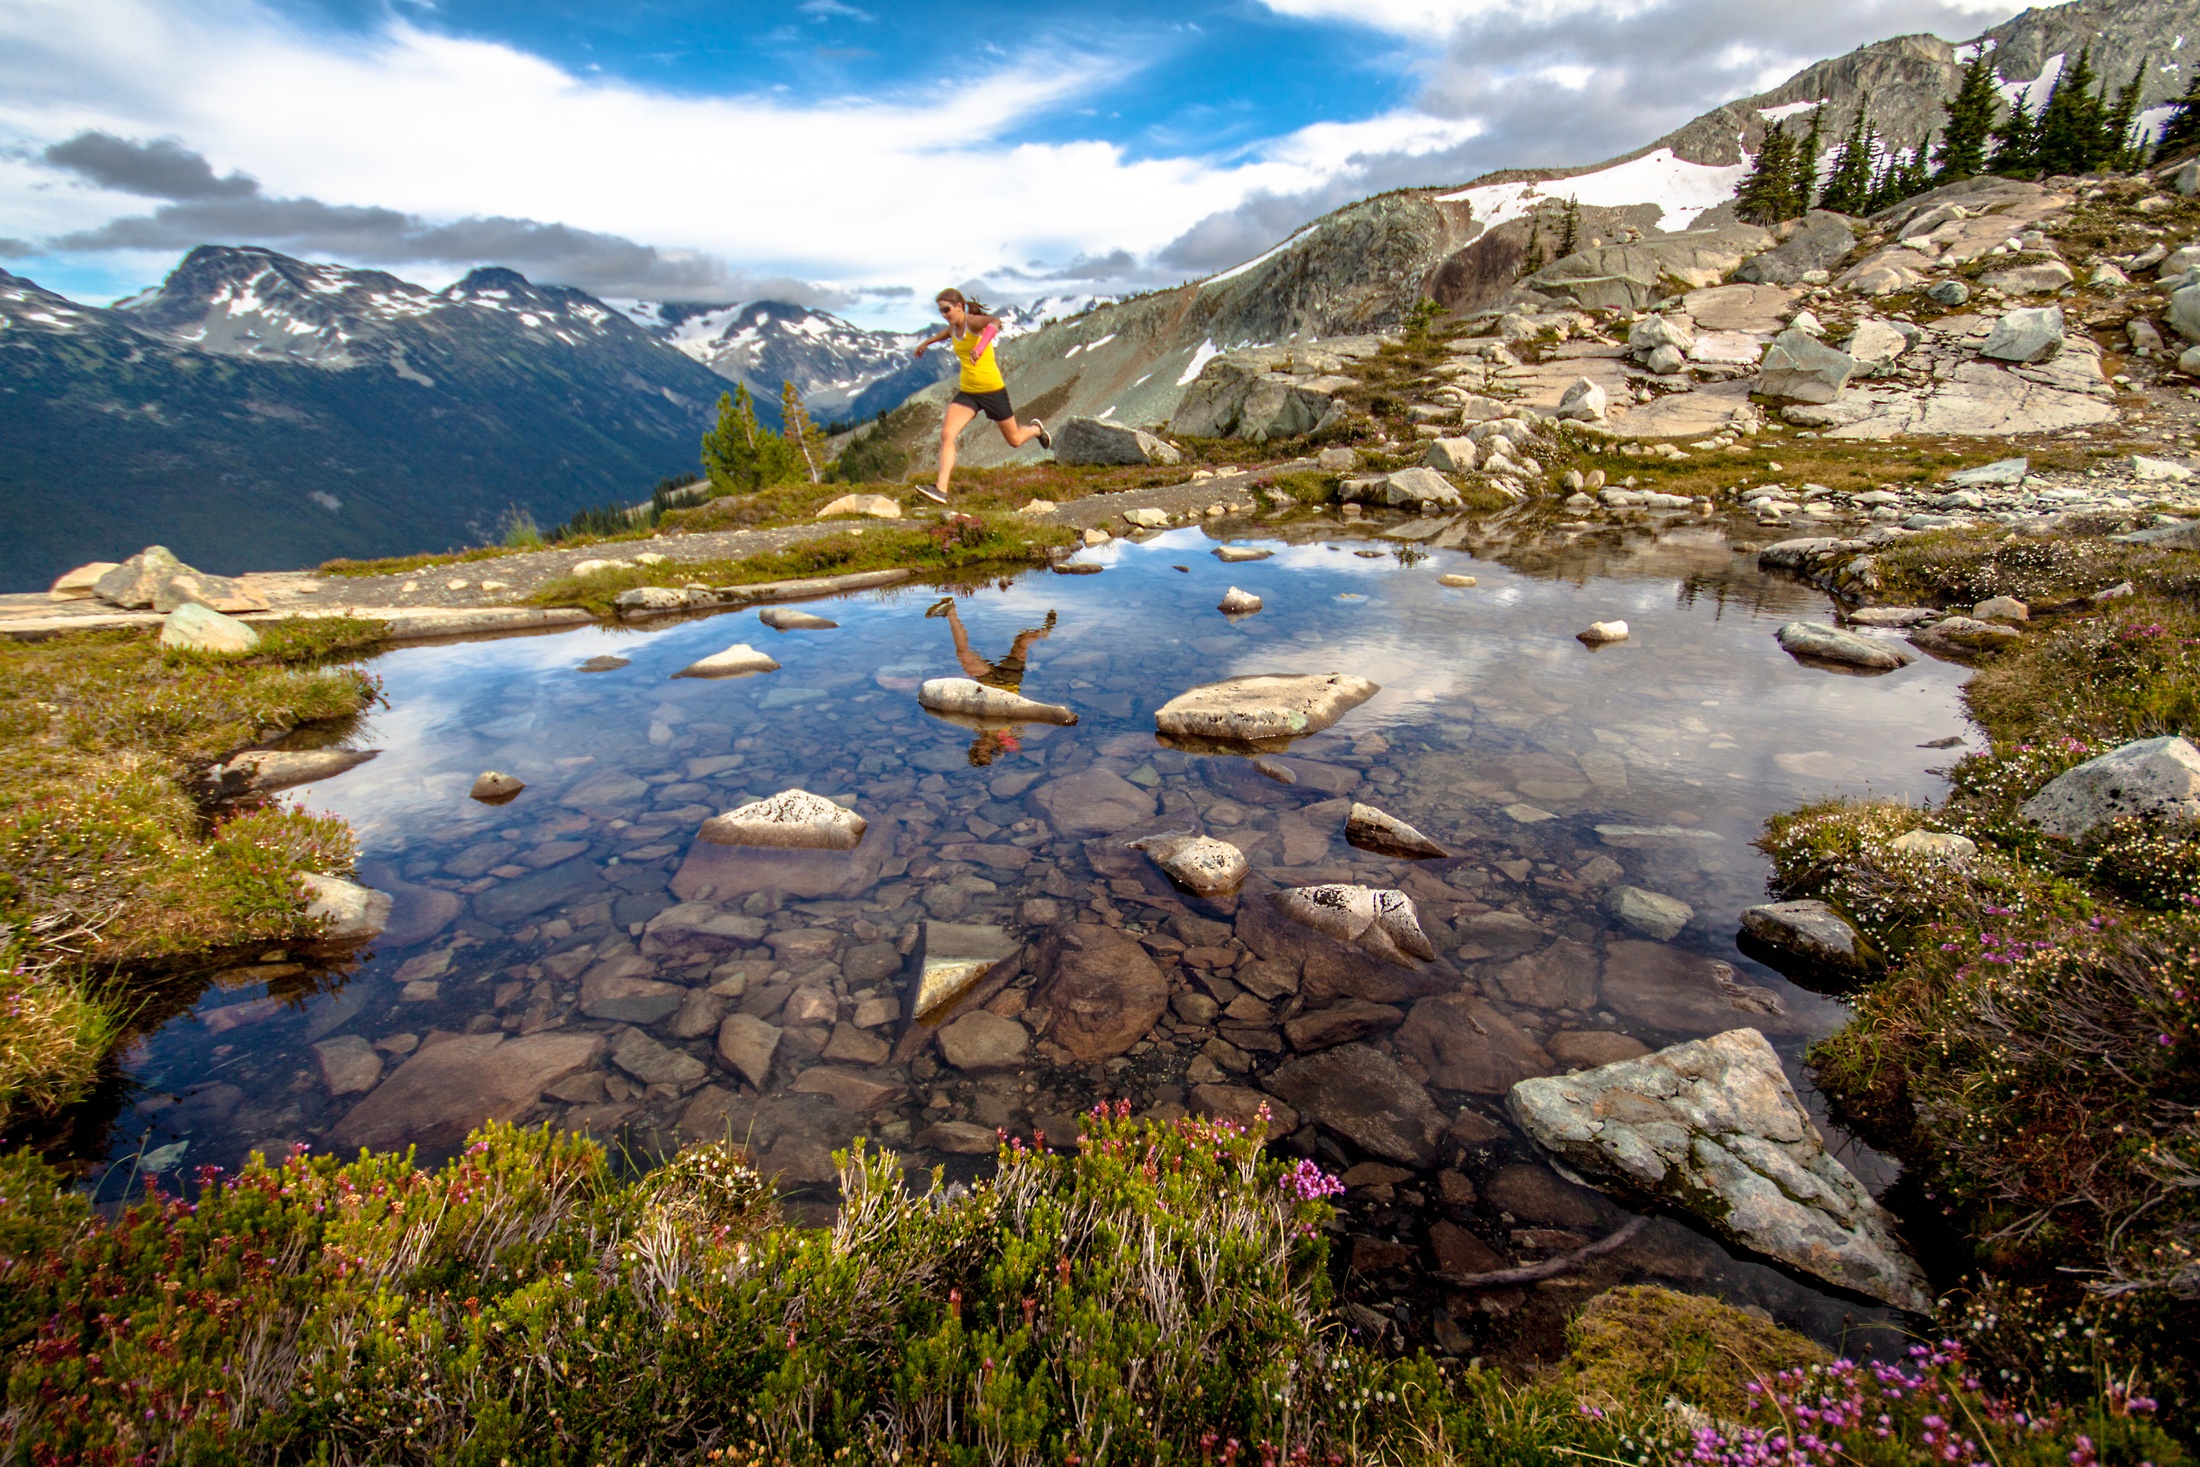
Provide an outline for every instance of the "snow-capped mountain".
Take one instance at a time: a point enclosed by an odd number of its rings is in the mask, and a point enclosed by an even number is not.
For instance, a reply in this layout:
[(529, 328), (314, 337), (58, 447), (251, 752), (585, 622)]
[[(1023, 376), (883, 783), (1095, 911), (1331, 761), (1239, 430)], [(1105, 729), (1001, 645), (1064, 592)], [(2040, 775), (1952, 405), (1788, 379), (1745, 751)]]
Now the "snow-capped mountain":
[(76, 303), (0, 271), (0, 589), (40, 587), (72, 563), (119, 558), (156, 541), (214, 572), (478, 544), (513, 507), (548, 525), (585, 506), (641, 499), (659, 477), (691, 470), (722, 383), (706, 369), (584, 292), (534, 284), (512, 271), (486, 268), (439, 292), (379, 272), (308, 263), (260, 248), (199, 247), (159, 287), (107, 310)]

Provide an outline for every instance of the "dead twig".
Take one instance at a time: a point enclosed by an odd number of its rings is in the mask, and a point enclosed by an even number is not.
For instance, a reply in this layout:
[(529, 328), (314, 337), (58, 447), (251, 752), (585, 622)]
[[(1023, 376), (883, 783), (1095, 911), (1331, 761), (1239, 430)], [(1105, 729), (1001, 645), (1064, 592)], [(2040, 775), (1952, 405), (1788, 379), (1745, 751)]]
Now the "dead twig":
[(1590, 1260), (1616, 1250), (1629, 1242), (1646, 1227), (1650, 1219), (1645, 1215), (1636, 1215), (1611, 1234), (1576, 1251), (1533, 1265), (1474, 1274), (1437, 1273), (1437, 1277), (1447, 1284), (1461, 1288), (1494, 1288), (1532, 1283), (1571, 1273)]

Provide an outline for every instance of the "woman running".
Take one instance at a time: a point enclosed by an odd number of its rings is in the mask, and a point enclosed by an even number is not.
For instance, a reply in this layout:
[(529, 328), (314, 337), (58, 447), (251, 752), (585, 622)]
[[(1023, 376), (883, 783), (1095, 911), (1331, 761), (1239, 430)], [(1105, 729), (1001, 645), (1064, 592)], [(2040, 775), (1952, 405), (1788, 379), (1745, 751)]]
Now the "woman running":
[(948, 326), (919, 342), (914, 355), (920, 360), (931, 346), (950, 340), (961, 365), (958, 389), (947, 406), (941, 439), (936, 489), (918, 491), (938, 503), (946, 504), (959, 434), (981, 411), (996, 423), (1009, 446), (1016, 449), (1036, 438), (1042, 447), (1051, 449), (1052, 440), (1043, 423), (1035, 418), (1028, 427), (1017, 424), (995, 348), (1000, 323), (978, 303), (952, 288), (941, 291), (935, 301)]

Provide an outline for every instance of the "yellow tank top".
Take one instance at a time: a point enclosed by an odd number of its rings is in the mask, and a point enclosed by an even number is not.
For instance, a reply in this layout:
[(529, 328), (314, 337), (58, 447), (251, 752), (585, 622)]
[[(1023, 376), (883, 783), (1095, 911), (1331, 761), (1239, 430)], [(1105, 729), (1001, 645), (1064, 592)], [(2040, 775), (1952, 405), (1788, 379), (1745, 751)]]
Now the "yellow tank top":
[(977, 355), (983, 333), (972, 331), (953, 339), (955, 352), (961, 363), (959, 390), (968, 393), (991, 393), (1005, 390), (1005, 381), (998, 363), (998, 335), (987, 347), (982, 356)]

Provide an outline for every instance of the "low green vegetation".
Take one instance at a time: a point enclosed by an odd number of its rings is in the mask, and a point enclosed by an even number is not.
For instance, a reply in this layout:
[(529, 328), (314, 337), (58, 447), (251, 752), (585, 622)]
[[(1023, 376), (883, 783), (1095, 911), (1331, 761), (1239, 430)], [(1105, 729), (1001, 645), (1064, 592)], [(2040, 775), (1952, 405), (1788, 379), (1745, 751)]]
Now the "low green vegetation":
[(543, 586), (532, 599), (540, 605), (578, 606), (607, 613), (619, 592), (639, 586), (703, 584), (714, 587), (902, 568), (922, 574), (1025, 567), (1045, 557), (1047, 547), (1069, 543), (1073, 532), (1063, 527), (1037, 525), (1010, 515), (951, 514), (931, 525), (876, 524), (739, 559), (712, 561), (691, 560), (611, 568), (586, 577), (567, 577)]
[[(2040, 541), (1945, 533), (1903, 541), (1880, 556), (1893, 596), (1967, 605), (1988, 595), (2018, 595), (2039, 611), (2015, 648), (1987, 659), (1965, 690), (1966, 705), (1992, 746), (1956, 763), (1951, 796), (1936, 810), (1878, 801), (1826, 801), (1773, 820), (1763, 841), (1781, 896), (1821, 898), (1843, 911), (1888, 958), (1887, 972), (1855, 996), (1856, 1020), (1812, 1051), (1819, 1081), (1850, 1119), (1911, 1162), (1927, 1200), (1946, 1210), (1978, 1270), (1969, 1312), (1978, 1345), (2017, 1376), (2063, 1387), (2104, 1367), (2143, 1377), (2187, 1414), (2200, 1404), (2200, 1374), (2190, 1347), (2200, 1316), (2200, 847), (2188, 830), (2137, 819), (2116, 820), (2077, 842), (2044, 836), (2018, 807), (2062, 771), (2134, 739), (2192, 732), (2200, 722), (2200, 554), (2077, 537)], [(1897, 838), (1922, 827), (1974, 841), (1969, 857), (1893, 848)], [(2096, 601), (2093, 594), (2128, 579), (2133, 592)]]
[(50, 1111), (81, 1094), (137, 1007), (123, 974), (243, 944), (304, 935), (296, 878), (303, 872), (344, 872), (353, 862), (353, 838), (342, 822), (267, 802), (209, 820), (189, 782), (207, 764), (302, 725), (349, 719), (376, 697), (375, 680), (336, 661), (377, 643), (387, 630), (381, 623), (332, 618), (272, 624), (252, 656), (225, 658), (164, 652), (153, 634), (136, 631), (84, 632), (37, 642), (0, 641), (0, 947), (8, 971), (0, 979), (0, 1126), (28, 1111)]
[[(8, 1359), (6, 1435), (11, 1461), (728, 1462), (742, 1464), (1427, 1464), (1445, 1467), (1675, 1462), (2060, 1464), (2082, 1449), (2108, 1462), (2190, 1463), (2140, 1400), (2096, 1390), (2075, 1407), (2021, 1409), (1986, 1396), (1955, 1348), (1923, 1350), (1903, 1367), (1856, 1368), (1727, 1306), (1647, 1288), (1610, 1292), (1581, 1317), (1562, 1365), (1534, 1381), (1370, 1350), (1333, 1314), (1328, 1201), (1341, 1187), (1306, 1161), (1286, 1166), (1228, 1123), (1140, 1121), (1104, 1108), (1085, 1118), (1074, 1153), (1004, 1147), (992, 1180), (913, 1193), (890, 1154), (840, 1154), (841, 1213), (829, 1228), (795, 1228), (778, 1217), (771, 1187), (728, 1145), (700, 1145), (637, 1180), (622, 1178), (586, 1139), (491, 1125), (434, 1173), (394, 1156), (256, 1158), (234, 1178), (202, 1171), (193, 1203), (156, 1194), (107, 1217), (21, 1152), (0, 1163), (0, 1345)], [(1871, 1416), (1838, 1455), (1795, 1431), (1796, 1404)]]

